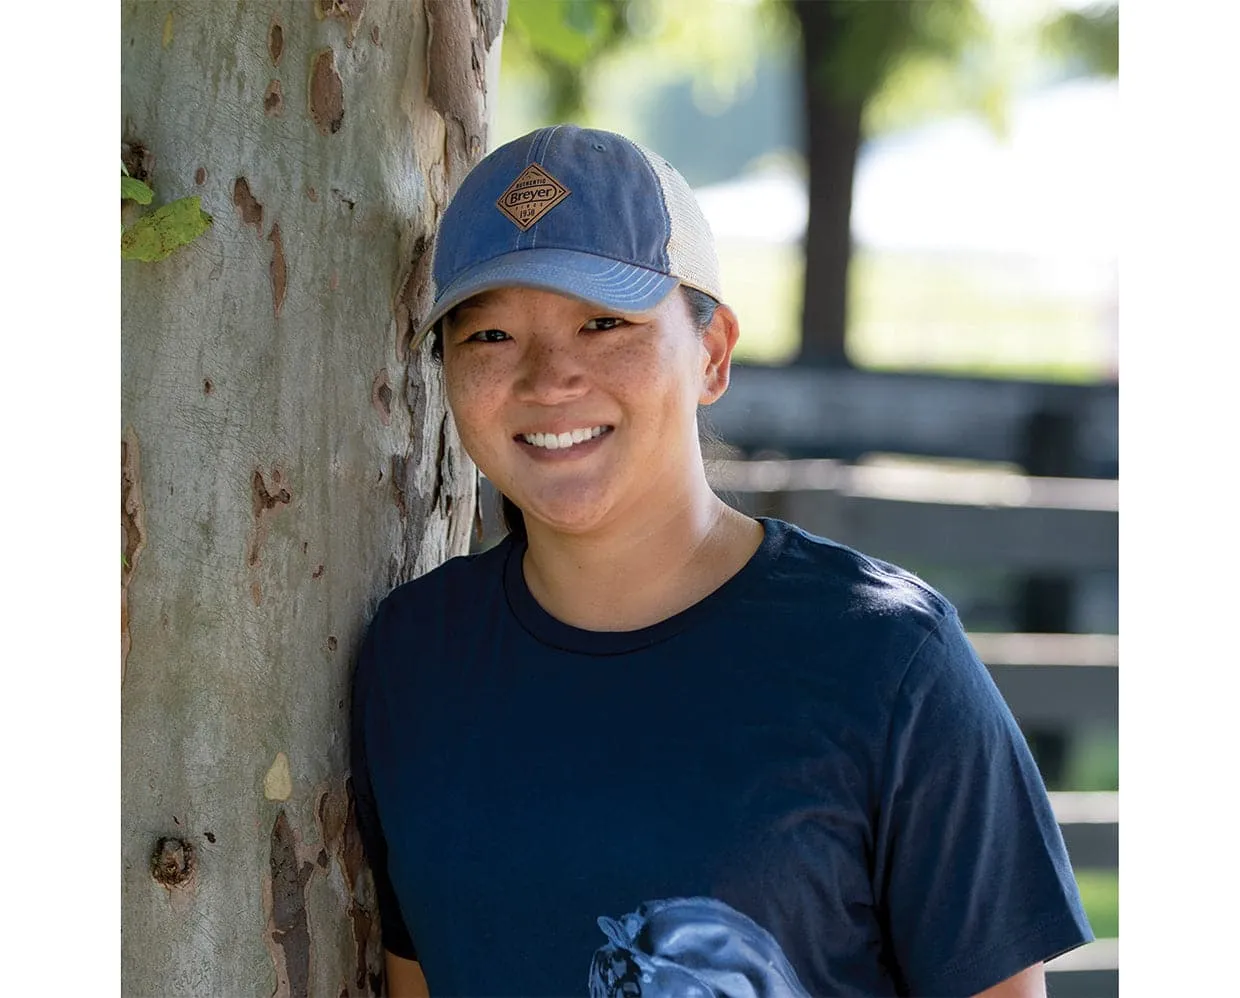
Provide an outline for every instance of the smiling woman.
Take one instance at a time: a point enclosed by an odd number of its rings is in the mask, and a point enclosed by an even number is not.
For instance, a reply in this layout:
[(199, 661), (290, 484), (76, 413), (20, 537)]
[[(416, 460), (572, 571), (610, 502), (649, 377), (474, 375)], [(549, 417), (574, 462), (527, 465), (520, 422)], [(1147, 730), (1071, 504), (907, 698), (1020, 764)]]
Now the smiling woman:
[(737, 327), (730, 310), (720, 305), (704, 329), (696, 329), (683, 295), (673, 293), (644, 313), (601, 314), (598, 306), (540, 289), (504, 288), (479, 295), (451, 311), (444, 324), (444, 364), (448, 398), (464, 445), (498, 489), (533, 521), (537, 532), (543, 525), (578, 534), (597, 533), (620, 520), (660, 518), (668, 507), (710, 503), (714, 497), (700, 488), (701, 462), (696, 423), (697, 408), (722, 395)]
[(356, 669), (353, 715), (353, 775), (359, 822), (378, 889), (390, 994), (588, 994), (606, 996), (990, 995), (1023, 998), (1044, 994), (1042, 962), (1091, 938), (1046, 791), (1021, 735), (946, 599), (907, 572), (775, 519), (754, 520), (727, 506), (706, 483), (696, 412), (724, 394), (740, 328), (723, 300), (710, 230), (682, 178), (665, 161), (618, 135), (557, 125), (498, 148), (467, 177), (440, 223), (434, 261), (435, 301), (417, 330), (441, 359), (448, 400), (465, 449), (500, 492), (519, 528), (493, 549), (449, 562), (394, 591), (377, 610)]

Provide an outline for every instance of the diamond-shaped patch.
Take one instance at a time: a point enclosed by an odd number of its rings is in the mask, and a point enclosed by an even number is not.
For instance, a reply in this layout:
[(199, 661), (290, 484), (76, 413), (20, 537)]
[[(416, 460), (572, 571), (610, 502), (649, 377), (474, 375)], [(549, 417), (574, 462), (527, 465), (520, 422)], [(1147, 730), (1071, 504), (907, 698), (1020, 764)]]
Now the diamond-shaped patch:
[(531, 164), (513, 181), (496, 202), (498, 208), (523, 231), (529, 228), (572, 192), (535, 163)]

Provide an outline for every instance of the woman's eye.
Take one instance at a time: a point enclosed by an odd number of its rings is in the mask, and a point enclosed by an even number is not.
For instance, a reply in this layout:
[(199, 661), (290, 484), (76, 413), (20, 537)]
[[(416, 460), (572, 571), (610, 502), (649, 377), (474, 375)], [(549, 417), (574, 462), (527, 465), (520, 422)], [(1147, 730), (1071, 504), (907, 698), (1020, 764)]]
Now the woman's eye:
[(621, 318), (613, 316), (605, 316), (592, 319), (585, 323), (583, 328), (593, 331), (604, 331), (613, 329), (625, 324), (625, 320)]
[(507, 333), (502, 330), (501, 329), (486, 329), (475, 332), (466, 338), (467, 342), (476, 342), (493, 343), (500, 342), (509, 338)]

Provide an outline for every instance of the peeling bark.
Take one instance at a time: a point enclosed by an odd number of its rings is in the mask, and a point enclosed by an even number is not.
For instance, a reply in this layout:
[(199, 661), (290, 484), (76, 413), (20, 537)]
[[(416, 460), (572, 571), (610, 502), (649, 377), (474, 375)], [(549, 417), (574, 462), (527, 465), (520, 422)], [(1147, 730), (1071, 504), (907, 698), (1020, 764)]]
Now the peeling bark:
[(238, 177), (234, 183), (233, 202), (239, 212), (242, 222), (249, 225), (253, 225), (260, 234), (262, 230), (263, 208), (251, 192), (248, 180), (244, 177)]
[(277, 998), (308, 998), (311, 956), (311, 945), (306, 908), (306, 888), (315, 866), (299, 858), (297, 844), (284, 809), (280, 809), (270, 837), (270, 902), (268, 926), (268, 939), (277, 970)]
[(379, 994), (380, 978), (373, 970), (374, 962), (370, 954), (382, 947), (373, 899), (373, 885), (365, 860), (363, 846), (357, 825), (352, 780), (348, 778), (341, 789), (324, 791), (320, 794), (316, 810), (321, 840), (329, 857), (337, 863), (349, 892), (348, 913), (356, 956), (353, 984), (359, 994)]
[(291, 502), (292, 496), (288, 490), (280, 486), (281, 474), (278, 469), (272, 471), (271, 478), (277, 490), (273, 495), (269, 490), (262, 470), (256, 469), (253, 474), (252, 481), (253, 510), (254, 528), (248, 555), (248, 564), (252, 567), (259, 565), (261, 549), (265, 543), (270, 527), (269, 518), (283, 506), (287, 506)]
[(285, 298), (287, 286), (287, 271), (280, 229), (278, 223), (273, 223), (268, 239), (273, 245), (273, 255), (270, 267), (270, 274), (272, 282), (274, 316), (279, 319)]
[(283, 28), (277, 16), (273, 14), (268, 31), (268, 51), (273, 66), (278, 68), (283, 52), (284, 45), (283, 36)]
[(315, 0), (315, 14), (319, 19), (336, 18), (344, 20), (348, 27), (347, 46), (351, 48), (366, 5), (366, 0)]
[(283, 113), (283, 97), (281, 84), (278, 79), (272, 79), (269, 83), (263, 99), (264, 113), (270, 117), (280, 117)]
[(401, 455), (393, 455), (391, 459), (392, 470), (391, 479), (393, 487), (393, 499), (402, 521), (406, 519), (408, 512), (408, 507), (406, 502), (404, 485), (406, 470), (406, 459)]
[(379, 414), (380, 419), (384, 426), (390, 425), (391, 419), (391, 405), (392, 393), (388, 379), (388, 374), (386, 367), (377, 374), (372, 385), (371, 400), (372, 405)]
[(325, 136), (335, 134), (343, 124), (344, 112), (343, 84), (336, 66), (334, 50), (329, 48), (316, 53), (312, 60), (308, 87), (310, 115), (320, 133)]
[(414, 331), (414, 318), (422, 315), (429, 304), (427, 300), (431, 283), (431, 271), (432, 257), (430, 252), (432, 241), (429, 234), (419, 234), (415, 239), (412, 249), (407, 273), (400, 287), (394, 307), (396, 322), (396, 355), (399, 362), (406, 363), (408, 350)]
[[(351, 668), (367, 619), (389, 588), (467, 548), (476, 481), (446, 413), (440, 373), (425, 349), (408, 349), (409, 330), (425, 300), (431, 233), (474, 148), (425, 93), (428, 78), (458, 69), (446, 62), (428, 75), (430, 20), (464, 25), (471, 35), (462, 52), (486, 54), (483, 8), (469, 0), (399, 3), (174, 4), (171, 0), (122, 0), (122, 155), (131, 172), (170, 197), (197, 192), (217, 223), (192, 249), (155, 264), (122, 264), (122, 504), (124, 684), (122, 690), (122, 993), (171, 997), (378, 994), (383, 956), (373, 889), (351, 813), (347, 775), (347, 701)], [(486, 98), (469, 63), (453, 114), (470, 122), (479, 155), (485, 142)], [(176, 40), (163, 49), (161, 27), (175, 10)], [(274, 115), (289, 101), (303, 101), (311, 113)], [(155, 870), (189, 880), (166, 887), (153, 879)], [(373, 43), (342, 49), (362, 30)], [(331, 789), (330, 813), (319, 813), (324, 788)]]
[(485, 90), (486, 41), (480, 11), (470, 3), (431, 3), (426, 6), (428, 25), (426, 95), (432, 107), (439, 111), (445, 122), (445, 160), (450, 185), (454, 189), (485, 150), (486, 126), (483, 108), (477, 96)]
[(122, 540), (121, 597), (121, 676), (123, 684), (126, 664), (131, 646), (129, 626), (128, 594), (130, 582), (139, 556), (146, 544), (145, 518), (141, 490), (138, 441), (131, 427), (121, 440), (121, 512)]

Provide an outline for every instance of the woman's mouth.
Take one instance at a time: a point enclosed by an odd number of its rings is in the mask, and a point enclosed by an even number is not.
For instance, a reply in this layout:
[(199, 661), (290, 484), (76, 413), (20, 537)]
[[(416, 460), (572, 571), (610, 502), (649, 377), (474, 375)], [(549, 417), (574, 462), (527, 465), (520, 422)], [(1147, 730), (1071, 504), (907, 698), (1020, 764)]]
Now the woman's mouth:
[(611, 431), (612, 427), (605, 425), (594, 425), (557, 433), (547, 433), (539, 432), (518, 434), (516, 438), (535, 448), (551, 451), (568, 449), (595, 439), (604, 434)]

